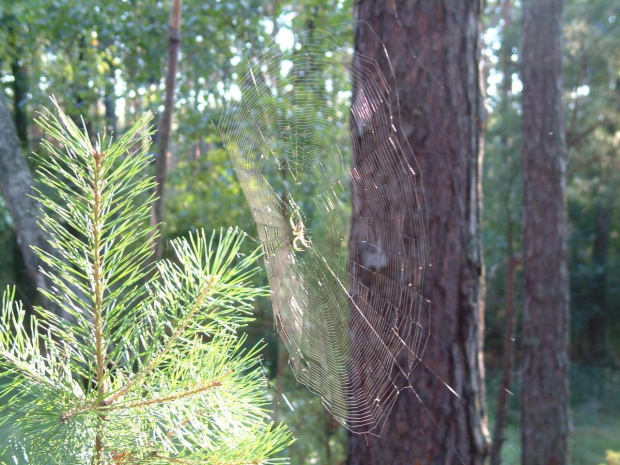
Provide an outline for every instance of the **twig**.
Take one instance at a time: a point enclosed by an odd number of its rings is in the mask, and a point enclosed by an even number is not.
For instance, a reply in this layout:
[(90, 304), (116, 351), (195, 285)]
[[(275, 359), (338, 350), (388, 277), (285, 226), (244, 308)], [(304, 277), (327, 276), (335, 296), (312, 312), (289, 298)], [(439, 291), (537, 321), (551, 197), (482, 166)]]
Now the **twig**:
[(235, 371), (233, 370), (227, 372), (215, 380), (186, 391), (183, 391), (161, 397), (152, 398), (147, 400), (135, 401), (123, 404), (122, 402), (105, 407), (106, 410), (113, 410), (135, 408), (142, 407), (159, 403), (163, 403), (177, 400), (194, 395), (199, 394), (205, 391), (222, 385), (222, 381), (229, 375)]

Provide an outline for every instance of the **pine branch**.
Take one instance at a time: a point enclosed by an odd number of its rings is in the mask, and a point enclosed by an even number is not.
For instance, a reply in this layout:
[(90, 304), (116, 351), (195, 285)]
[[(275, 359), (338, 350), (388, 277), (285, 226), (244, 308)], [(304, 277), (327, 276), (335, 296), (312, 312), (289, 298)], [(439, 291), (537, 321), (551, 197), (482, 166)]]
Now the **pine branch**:
[(188, 315), (181, 321), (164, 347), (140, 372), (137, 377), (126, 384), (123, 388), (112, 395), (106, 401), (109, 405), (126, 394), (135, 386), (139, 386), (142, 381), (158, 366), (162, 359), (168, 355), (170, 350), (178, 339), (183, 333), (191, 320), (201, 308), (210, 290), (212, 284), (217, 282), (217, 276), (211, 276), (202, 290)]
[(144, 407), (160, 403), (175, 401), (191, 396), (203, 393), (207, 390), (222, 386), (222, 381), (233, 371), (229, 371), (215, 380), (192, 388), (188, 390), (183, 391), (165, 396), (153, 398), (148, 400), (131, 402), (124, 404), (118, 403), (110, 407), (112, 409), (123, 409)]
[[(292, 441), (287, 428), (267, 424), (265, 381), (258, 361), (262, 343), (246, 350), (246, 336), (237, 336), (237, 330), (250, 321), (254, 299), (267, 291), (252, 284), (260, 252), (243, 253), (244, 233), (235, 229), (208, 236), (203, 230), (172, 243), (177, 258), (152, 265), (151, 255), (154, 227), (149, 226), (153, 179), (145, 174), (151, 159), (148, 152), (150, 114), (143, 118), (115, 143), (100, 139), (93, 147), (88, 136), (57, 108), (57, 115), (47, 112), (38, 122), (52, 139), (43, 141), (47, 154), (38, 158), (40, 181), (35, 191), (44, 212), (39, 220), (53, 253), (35, 248), (51, 284), (44, 292), (48, 299), (66, 313), (64, 317), (40, 307), (29, 328), (22, 305), (14, 302), (14, 289), (5, 292), (0, 313), (0, 377), (6, 380), (0, 391), (9, 403), (0, 405), (0, 422), (10, 429), (7, 439), (0, 438), (5, 446), (18, 444), (33, 463), (139, 463), (143, 464), (202, 463), (275, 463), (270, 458)], [(198, 419), (194, 412), (205, 412)]]
[[(94, 196), (93, 213), (92, 219), (93, 223), (93, 270), (92, 270), (94, 285), (95, 301), (93, 310), (95, 331), (96, 373), (96, 377), (95, 381), (97, 385), (98, 396), (103, 399), (105, 395), (105, 384), (106, 364), (104, 332), (103, 298), (102, 263), (100, 238), (102, 231), (101, 205), (102, 201), (101, 199), (103, 188), (101, 179), (102, 175), (101, 159), (106, 155), (102, 152), (95, 150), (93, 157), (95, 162), (94, 173), (93, 192)], [(96, 437), (96, 464), (101, 463), (102, 455), (104, 445), (100, 432)], [(101, 422), (105, 421), (105, 415), (100, 415)]]
[(101, 398), (104, 394), (103, 389), (103, 382), (106, 362), (104, 353), (105, 351), (105, 342), (103, 334), (104, 317), (102, 313), (103, 307), (103, 296), (104, 286), (102, 272), (103, 267), (101, 253), (101, 235), (103, 226), (100, 209), (101, 209), (101, 197), (103, 189), (101, 178), (102, 174), (101, 159), (106, 155), (102, 152), (95, 150), (93, 157), (95, 161), (93, 191), (94, 200), (92, 222), (93, 220), (93, 267), (92, 271), (94, 284), (95, 302), (93, 310), (92, 309), (95, 321), (95, 336), (97, 367), (97, 381)]

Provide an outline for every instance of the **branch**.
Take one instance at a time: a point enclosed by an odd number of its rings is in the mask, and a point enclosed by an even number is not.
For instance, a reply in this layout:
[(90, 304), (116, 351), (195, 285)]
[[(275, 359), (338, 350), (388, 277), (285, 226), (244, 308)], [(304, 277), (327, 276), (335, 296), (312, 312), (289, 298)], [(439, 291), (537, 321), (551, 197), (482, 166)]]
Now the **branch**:
[(104, 408), (108, 410), (128, 409), (142, 407), (155, 404), (169, 402), (196, 395), (211, 389), (222, 385), (222, 381), (229, 375), (235, 371), (232, 370), (225, 373), (215, 380), (190, 389), (165, 396), (139, 401), (130, 402), (125, 404), (119, 403)]
[(95, 400), (79, 406), (63, 415), (60, 420), (65, 422), (79, 414), (84, 412), (98, 410), (103, 407), (109, 410), (111, 405), (120, 398), (126, 394), (134, 387), (140, 384), (149, 373), (154, 370), (183, 333), (196, 314), (200, 311), (204, 302), (208, 296), (213, 284), (219, 280), (219, 276), (215, 275), (209, 278), (190, 311), (181, 321), (173, 334), (164, 347), (132, 380), (128, 381), (126, 385), (105, 399), (105, 392)]
[(94, 193), (93, 216), (93, 273), (95, 300), (93, 311), (95, 331), (95, 342), (96, 360), (97, 364), (96, 371), (99, 397), (105, 396), (103, 379), (105, 375), (106, 367), (105, 342), (103, 335), (104, 329), (103, 312), (103, 278), (102, 274), (103, 260), (101, 254), (101, 235), (103, 227), (101, 215), (101, 207), (103, 186), (101, 181), (102, 167), (102, 160), (106, 154), (95, 151), (93, 154), (95, 164), (94, 169), (94, 178), (93, 189)]
[[(101, 177), (102, 173), (102, 161), (105, 156), (103, 152), (96, 150), (92, 154), (94, 161), (94, 170), (93, 191), (94, 195), (93, 212), (93, 275), (95, 299), (93, 311), (94, 317), (95, 344), (96, 366), (96, 376), (98, 399), (104, 399), (105, 393), (105, 387), (104, 378), (106, 374), (106, 350), (104, 337), (103, 296), (103, 278), (102, 274), (103, 260), (101, 254), (101, 236), (103, 229), (103, 220), (101, 216), (101, 205), (102, 201), (103, 185)], [(97, 431), (95, 447), (96, 451), (97, 463), (99, 463), (103, 449), (103, 440), (99, 431)], [(105, 417), (101, 415), (99, 420), (104, 421)], [(103, 405), (103, 400), (99, 405)]]
[(201, 310), (203, 304), (206, 299), (213, 284), (215, 284), (219, 278), (218, 276), (211, 276), (208, 280), (188, 314), (181, 321), (175, 331), (166, 344), (164, 348), (160, 351), (134, 379), (130, 381), (121, 389), (106, 399), (106, 405), (110, 405), (131, 390), (135, 385), (140, 383), (152, 370), (156, 368), (164, 357), (172, 347), (176, 341), (182, 334), (197, 312)]
[(572, 131), (567, 134), (567, 144), (568, 148), (571, 148), (577, 144), (581, 140), (589, 135), (593, 132), (598, 128), (605, 125), (610, 124), (610, 121), (605, 118), (594, 123), (582, 131), (577, 133), (573, 135)]
[(602, 162), (602, 157), (599, 155), (595, 155), (589, 159), (577, 164), (570, 169), (567, 174), (567, 179), (569, 179), (578, 172), (585, 168), (586, 168), (593, 164)]

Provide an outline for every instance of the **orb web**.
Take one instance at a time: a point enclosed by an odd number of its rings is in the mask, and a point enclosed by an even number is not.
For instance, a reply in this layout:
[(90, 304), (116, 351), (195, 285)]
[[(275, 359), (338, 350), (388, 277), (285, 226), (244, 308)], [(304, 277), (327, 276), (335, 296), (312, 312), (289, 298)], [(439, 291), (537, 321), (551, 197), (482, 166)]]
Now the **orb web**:
[(400, 144), (404, 138), (398, 119), (397, 92), (393, 76), (382, 73), (376, 61), (354, 52), (323, 31), (313, 30), (296, 36), (293, 44), (272, 43), (247, 63), (248, 71), (238, 84), (239, 92), (231, 98), (220, 124), (221, 135), (256, 223), (270, 285), (276, 328), (289, 352), (290, 365), (298, 381), (317, 394), (337, 421), (355, 433), (379, 434), (399, 392), (410, 385), (410, 375), (422, 356), (429, 332), (430, 304), (421, 294), (424, 271), (430, 264), (429, 240), (421, 181), (411, 149)]

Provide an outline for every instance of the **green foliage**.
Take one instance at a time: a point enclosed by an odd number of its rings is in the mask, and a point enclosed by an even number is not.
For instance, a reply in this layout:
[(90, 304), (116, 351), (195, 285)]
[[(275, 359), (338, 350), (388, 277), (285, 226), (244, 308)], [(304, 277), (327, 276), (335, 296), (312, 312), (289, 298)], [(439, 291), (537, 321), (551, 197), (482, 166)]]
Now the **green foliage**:
[(611, 450), (607, 450), (606, 453), (606, 463), (604, 464), (599, 464), (602, 465), (620, 465), (620, 452), (613, 451)]
[(253, 235), (255, 227), (249, 210), (235, 176), (234, 169), (226, 151), (221, 148), (211, 148), (192, 161), (182, 160), (169, 176), (167, 182), (168, 189), (166, 211), (175, 221), (166, 224), (165, 234), (170, 237), (177, 237), (192, 229), (198, 224), (216, 224), (224, 226), (241, 225), (244, 229), (249, 228), (248, 233)]
[[(285, 452), (294, 465), (309, 465), (316, 464), (337, 465), (346, 463), (348, 438), (349, 432), (335, 421), (332, 415), (324, 407), (319, 397), (298, 384), (290, 370), (280, 374), (277, 382), (281, 383), (285, 397), (280, 399), (278, 408), (279, 416), (292, 431), (296, 438), (304, 438), (294, 442)], [(285, 350), (282, 343), (279, 350)]]
[[(52, 285), (44, 295), (63, 311), (61, 316), (41, 307), (30, 321), (11, 289), (4, 293), (0, 323), (0, 388), (0, 423), (7, 433), (3, 446), (12, 448), (34, 464), (142, 463), (211, 463), (216, 464), (275, 463), (271, 457), (292, 442), (287, 428), (266, 423), (264, 377), (257, 357), (262, 344), (247, 349), (245, 336), (238, 337), (237, 330), (249, 322), (254, 300), (266, 290), (252, 284), (259, 252), (242, 253), (243, 232), (231, 229), (209, 236), (202, 230), (172, 243), (176, 257), (152, 265), (153, 227), (148, 227), (154, 181), (145, 173), (149, 160), (150, 114), (144, 117), (115, 143), (102, 139), (95, 144), (59, 109), (57, 117), (48, 111), (38, 123), (56, 142), (44, 142), (49, 155), (38, 156), (40, 185), (36, 188), (42, 208), (41, 223), (52, 251), (37, 250)], [(53, 198), (43, 193), (48, 189), (56, 191)]]
[(574, 0), (566, 6), (565, 33), (566, 40), (565, 59), (566, 127), (569, 152), (567, 195), (571, 232), (571, 290), (573, 351), (578, 359), (604, 364), (616, 364), (620, 350), (620, 311), (619, 274), (620, 264), (618, 230), (620, 223), (620, 205), (618, 201), (620, 190), (620, 159), (618, 155), (618, 143), (620, 139), (620, 80), (618, 76), (620, 61), (617, 44), (620, 36), (615, 10), (609, 2), (598, 0), (592, 1)]

